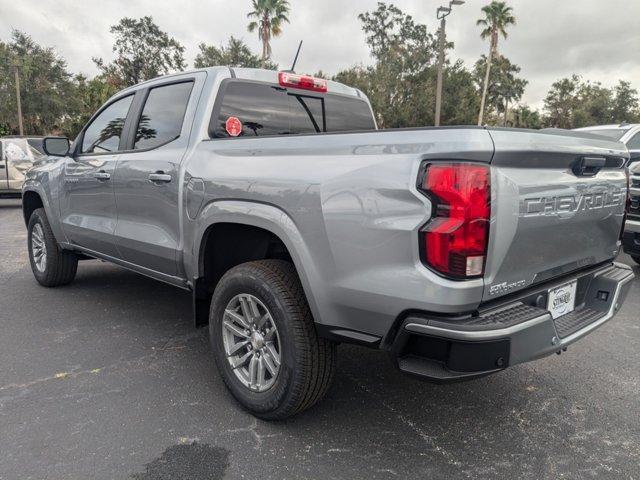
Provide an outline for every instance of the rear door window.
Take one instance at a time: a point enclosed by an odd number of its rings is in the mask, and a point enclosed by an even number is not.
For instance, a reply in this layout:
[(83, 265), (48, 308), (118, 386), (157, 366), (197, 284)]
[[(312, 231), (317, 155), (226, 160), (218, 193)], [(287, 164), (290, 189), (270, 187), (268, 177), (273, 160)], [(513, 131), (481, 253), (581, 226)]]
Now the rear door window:
[[(235, 81), (227, 84), (223, 91), (221, 104), (214, 112), (210, 128), (213, 137), (222, 138), (236, 136), (270, 136), (344, 131), (371, 130), (375, 127), (370, 107), (365, 101), (351, 97), (332, 94), (314, 94), (269, 84)], [(241, 127), (238, 133), (233, 129), (228, 129), (230, 118), (233, 125), (237, 125), (235, 118), (239, 120)]]
[(148, 95), (138, 122), (134, 144), (134, 149), (146, 149), (158, 147), (177, 139), (181, 133), (185, 114), (193, 84), (193, 82), (182, 82), (151, 88)]

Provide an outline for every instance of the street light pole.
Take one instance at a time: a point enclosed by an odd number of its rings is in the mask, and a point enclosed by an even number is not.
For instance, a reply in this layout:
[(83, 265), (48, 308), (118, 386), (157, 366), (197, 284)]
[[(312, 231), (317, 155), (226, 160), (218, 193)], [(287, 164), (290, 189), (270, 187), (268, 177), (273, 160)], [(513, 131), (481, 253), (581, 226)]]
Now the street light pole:
[(451, 12), (453, 5), (461, 5), (465, 3), (465, 0), (451, 0), (448, 7), (439, 7), (437, 10), (437, 18), (441, 21), (438, 36), (438, 54), (437, 77), (436, 95), (435, 126), (439, 126), (440, 122), (442, 102), (443, 76), (444, 58), (444, 52), (446, 36), (445, 30), (446, 28), (446, 18)]
[(23, 125), (22, 112), (21, 105), (20, 84), (18, 67), (19, 67), (17, 60), (14, 64), (14, 73), (16, 93), (17, 105), (17, 109), (19, 128), (19, 132), (20, 136), (24, 136)]

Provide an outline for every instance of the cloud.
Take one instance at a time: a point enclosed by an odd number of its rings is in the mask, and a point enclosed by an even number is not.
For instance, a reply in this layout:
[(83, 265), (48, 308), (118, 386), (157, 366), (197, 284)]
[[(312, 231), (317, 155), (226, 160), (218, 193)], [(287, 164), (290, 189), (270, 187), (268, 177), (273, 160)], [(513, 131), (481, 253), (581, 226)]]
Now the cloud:
[[(552, 82), (575, 73), (610, 86), (623, 78), (640, 88), (640, 29), (640, 0), (510, 0), (519, 24), (509, 29), (509, 39), (500, 40), (500, 51), (522, 67), (522, 75), (530, 81), (523, 100), (539, 108)], [(188, 63), (192, 64), (199, 42), (214, 44), (225, 43), (230, 35), (242, 38), (256, 51), (261, 51), (257, 35), (245, 31), (250, 0), (178, 0), (84, 0), (0, 0), (0, 39), (7, 40), (13, 27), (27, 32), (39, 43), (54, 47), (67, 60), (71, 70), (91, 75), (97, 73), (91, 57), (112, 58), (109, 28), (123, 16), (136, 17), (152, 15), (157, 23), (186, 47)], [(351, 65), (371, 62), (357, 13), (376, 8), (376, 0), (292, 0), (291, 24), (285, 26), (283, 35), (273, 41), (274, 60), (284, 67), (290, 66), (299, 40), (305, 41), (297, 70), (312, 73), (319, 69), (332, 74)], [(456, 6), (447, 20), (447, 37), (456, 44), (452, 56), (463, 59), (469, 67), (488, 49), (487, 43), (479, 38), (479, 28), (474, 24), (487, 0), (467, 0), (464, 5)], [(435, 32), (437, 28), (434, 11), (447, 0), (398, 0), (393, 3)]]

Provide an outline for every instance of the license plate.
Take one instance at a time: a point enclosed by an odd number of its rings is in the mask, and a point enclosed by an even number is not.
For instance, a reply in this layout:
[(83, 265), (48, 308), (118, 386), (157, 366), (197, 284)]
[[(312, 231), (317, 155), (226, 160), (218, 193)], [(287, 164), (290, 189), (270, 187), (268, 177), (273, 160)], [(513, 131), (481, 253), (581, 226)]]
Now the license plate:
[(577, 286), (577, 281), (572, 282), (549, 290), (548, 295), (548, 301), (547, 308), (551, 314), (553, 319), (555, 319), (561, 316), (569, 313), (573, 311), (575, 307), (576, 290)]

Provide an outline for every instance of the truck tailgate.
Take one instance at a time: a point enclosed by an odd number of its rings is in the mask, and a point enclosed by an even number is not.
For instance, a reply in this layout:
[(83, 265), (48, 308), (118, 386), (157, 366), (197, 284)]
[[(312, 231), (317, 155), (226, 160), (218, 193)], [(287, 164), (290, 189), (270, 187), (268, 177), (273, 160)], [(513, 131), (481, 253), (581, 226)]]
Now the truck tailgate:
[(489, 129), (495, 145), (495, 152), (492, 162), (492, 186), (490, 234), (485, 272), (485, 285), (483, 300), (488, 301), (579, 269), (613, 259), (618, 252), (627, 194), (627, 178), (623, 164), (629, 154), (621, 143), (568, 132), (542, 132)]

